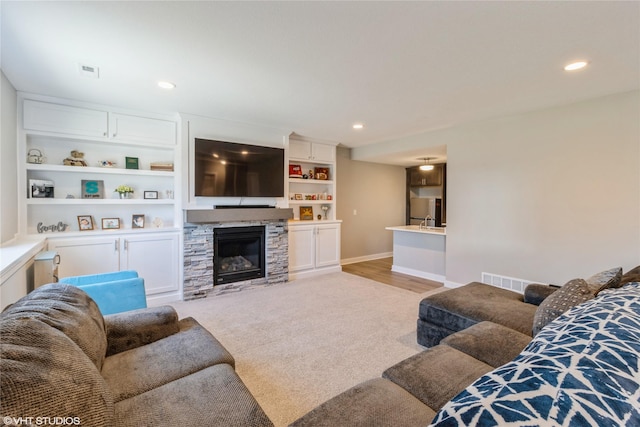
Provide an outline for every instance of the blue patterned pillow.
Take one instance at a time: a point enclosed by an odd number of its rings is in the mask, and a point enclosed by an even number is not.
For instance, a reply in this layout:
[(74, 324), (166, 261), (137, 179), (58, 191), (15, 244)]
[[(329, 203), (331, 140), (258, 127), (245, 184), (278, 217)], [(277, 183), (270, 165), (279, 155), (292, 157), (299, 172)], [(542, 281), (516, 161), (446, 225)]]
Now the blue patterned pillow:
[(573, 308), (543, 329), (515, 360), (488, 373), (476, 381), (442, 407), (432, 422), (432, 426), (592, 426), (640, 426), (640, 283), (631, 283), (621, 288), (605, 290), (598, 297)]

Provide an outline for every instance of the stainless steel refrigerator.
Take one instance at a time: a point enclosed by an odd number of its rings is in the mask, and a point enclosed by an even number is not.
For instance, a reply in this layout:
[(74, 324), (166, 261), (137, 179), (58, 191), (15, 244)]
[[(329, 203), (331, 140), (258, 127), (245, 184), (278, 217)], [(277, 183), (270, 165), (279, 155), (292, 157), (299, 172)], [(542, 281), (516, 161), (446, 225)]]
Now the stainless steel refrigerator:
[(410, 213), (409, 217), (410, 221), (410, 225), (418, 225), (427, 218), (430, 218), (430, 221), (427, 221), (426, 226), (435, 226), (439, 227), (442, 226), (442, 220), (441, 211), (442, 199), (438, 198), (410, 198)]

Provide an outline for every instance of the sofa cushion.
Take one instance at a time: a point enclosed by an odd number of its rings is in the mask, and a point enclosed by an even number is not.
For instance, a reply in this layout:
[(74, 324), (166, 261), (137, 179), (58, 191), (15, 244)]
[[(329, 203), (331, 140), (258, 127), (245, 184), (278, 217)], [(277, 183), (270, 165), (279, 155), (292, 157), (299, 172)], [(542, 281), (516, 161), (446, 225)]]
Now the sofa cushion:
[(425, 426), (433, 419), (435, 412), (402, 388), (390, 381), (381, 378), (377, 378), (357, 385), (322, 404), (294, 422), (289, 427), (333, 427), (337, 426), (364, 427), (374, 426), (379, 427), (412, 426)]
[(273, 425), (257, 402), (229, 364), (218, 364), (196, 372), (144, 393), (119, 402), (115, 404), (115, 426), (122, 427), (152, 426), (156, 427), (193, 426), (257, 427)]
[(623, 286), (627, 284), (627, 283), (636, 282), (640, 282), (640, 266), (638, 266), (628, 271), (622, 276), (621, 281), (619, 286)]
[(532, 322), (537, 306), (523, 302), (523, 296), (516, 292), (477, 282), (473, 282), (464, 286), (428, 296), (420, 302), (419, 313), (420, 319), (433, 324), (454, 331), (459, 331), (481, 321), (490, 321), (497, 323), (526, 334), (530, 334)]
[(613, 288), (617, 288), (619, 286), (622, 276), (622, 268), (614, 268), (595, 274), (585, 280), (596, 296), (601, 291), (605, 289)]
[(110, 388), (115, 403), (158, 387), (212, 365), (223, 363), (233, 366), (234, 360), (230, 353), (211, 334), (192, 318), (184, 318), (179, 323), (180, 329), (178, 333), (148, 344), (107, 357), (102, 370), (102, 374)]
[(531, 304), (538, 305), (551, 294), (556, 291), (560, 287), (541, 284), (537, 284), (533, 283), (526, 286), (523, 296), (524, 302)]
[(108, 427), (114, 426), (113, 420), (114, 410), (113, 402), (107, 386), (93, 362), (89, 358), (72, 340), (69, 336), (38, 318), (8, 318), (4, 314), (0, 316), (0, 334), (2, 338), (0, 345), (0, 399), (3, 417), (35, 417), (40, 416), (71, 417), (83, 426)]
[(428, 349), (401, 362), (384, 371), (383, 377), (392, 381), (409, 392), (426, 405), (435, 410), (439, 410), (444, 404), (479, 377), (492, 370), (492, 367), (472, 357), (449, 346), (440, 345)]
[(484, 321), (463, 330), (450, 335), (441, 341), (441, 344), (447, 345), (471, 356), (495, 368), (511, 361), (522, 351), (531, 340), (531, 337), (509, 328), (492, 322)]
[(538, 308), (534, 316), (532, 332), (534, 336), (538, 334), (542, 328), (572, 307), (595, 297), (595, 293), (592, 287), (583, 279), (573, 279), (567, 283), (558, 290), (545, 299)]
[(67, 335), (91, 360), (99, 370), (102, 366), (106, 352), (107, 342), (104, 320), (97, 305), (86, 293), (75, 286), (64, 284), (55, 283), (43, 286), (27, 295), (5, 310), (3, 316), (14, 319), (27, 318), (37, 319)]

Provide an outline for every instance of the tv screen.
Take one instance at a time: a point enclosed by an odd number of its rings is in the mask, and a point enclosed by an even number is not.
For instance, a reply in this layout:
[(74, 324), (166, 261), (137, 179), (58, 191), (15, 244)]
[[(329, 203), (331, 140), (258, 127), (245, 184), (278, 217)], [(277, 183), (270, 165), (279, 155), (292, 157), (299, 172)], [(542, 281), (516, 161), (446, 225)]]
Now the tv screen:
[(284, 149), (195, 138), (195, 155), (194, 178), (195, 196), (208, 197), (284, 197)]

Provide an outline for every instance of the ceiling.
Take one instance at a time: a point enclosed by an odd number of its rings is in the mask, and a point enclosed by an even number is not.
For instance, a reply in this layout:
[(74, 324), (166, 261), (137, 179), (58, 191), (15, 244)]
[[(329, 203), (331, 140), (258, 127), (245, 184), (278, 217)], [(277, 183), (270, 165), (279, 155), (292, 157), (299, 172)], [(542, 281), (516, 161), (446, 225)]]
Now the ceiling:
[[(481, 1), (419, 2), (191, 2), (183, 1), (119, 2), (1, 1), (1, 67), (17, 90), (135, 109), (163, 112), (179, 112), (274, 127), (312, 138), (337, 142), (348, 147), (361, 147), (470, 122), (555, 106), (640, 88), (640, 2), (485, 2)], [(387, 163), (407, 166), (421, 163), (417, 158), (432, 156), (443, 147), (388, 156)], [(562, 69), (565, 64), (577, 59), (590, 61), (587, 69), (569, 74)], [(81, 76), (78, 64), (99, 67), (99, 79)], [(155, 86), (159, 79), (177, 84), (170, 92)], [(364, 123), (364, 130), (351, 129), (355, 122)]]

